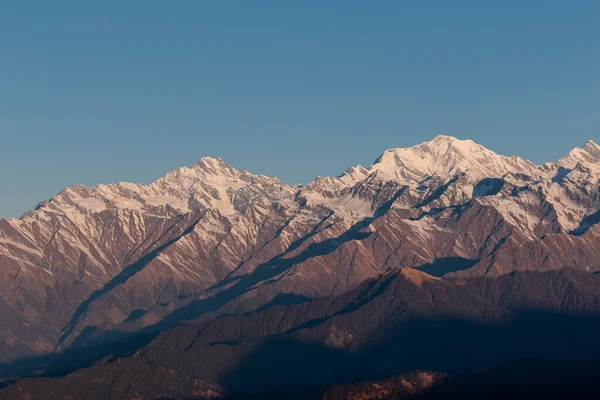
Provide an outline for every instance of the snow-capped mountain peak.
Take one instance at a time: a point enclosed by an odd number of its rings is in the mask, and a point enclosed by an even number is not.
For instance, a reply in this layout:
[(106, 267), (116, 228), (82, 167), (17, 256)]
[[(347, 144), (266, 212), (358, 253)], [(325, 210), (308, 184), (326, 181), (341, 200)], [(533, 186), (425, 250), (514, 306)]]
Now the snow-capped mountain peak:
[(218, 176), (227, 176), (239, 174), (239, 171), (234, 168), (219, 157), (202, 157), (193, 167), (207, 175)]
[(192, 166), (176, 168), (150, 184), (145, 185), (123, 182), (118, 182), (106, 185), (102, 184), (92, 187), (77, 185), (66, 188), (49, 201), (42, 202), (38, 208), (25, 214), (24, 219), (51, 219), (60, 214), (73, 219), (82, 214), (97, 213), (108, 209), (117, 210), (132, 210), (150, 212), (161, 214), (165, 212), (165, 207), (185, 213), (198, 209), (216, 209), (223, 214), (232, 214), (250, 204), (274, 201), (287, 197), (294, 189), (276, 178), (252, 174), (246, 171), (238, 171), (219, 157), (203, 157)]
[[(507, 157), (496, 153), (470, 140), (461, 140), (451, 136), (440, 135), (429, 141), (407, 148), (394, 148), (387, 150), (368, 169), (361, 166), (351, 167), (338, 177), (319, 177), (303, 187), (290, 186), (275, 178), (237, 170), (219, 157), (203, 157), (191, 166), (176, 169), (148, 185), (121, 182), (93, 187), (75, 185), (62, 191), (50, 201), (41, 203), (40, 208), (26, 214), (27, 217), (51, 218), (58, 214), (76, 216), (83, 214), (102, 212), (107, 209), (125, 209), (159, 213), (166, 207), (185, 213), (199, 209), (217, 209), (222, 215), (232, 215), (252, 204), (266, 205), (294, 197), (298, 190), (313, 204), (327, 205), (343, 214), (350, 201), (354, 202), (351, 208), (361, 210), (360, 215), (367, 215), (374, 209), (369, 196), (379, 190), (380, 185), (392, 180), (396, 185), (407, 185), (417, 190), (435, 190), (439, 184), (459, 175), (465, 176), (454, 191), (456, 198), (469, 199), (474, 193), (474, 187), (485, 179), (493, 178), (506, 180), (517, 186), (526, 185), (530, 182), (558, 182), (560, 177), (569, 175), (569, 179), (590, 180), (589, 174), (596, 175), (600, 170), (600, 146), (590, 140), (581, 148), (577, 147), (558, 162), (538, 166), (517, 156)], [(581, 210), (568, 226), (573, 226), (585, 210)], [(423, 182), (433, 177), (437, 178), (423, 186)], [(355, 197), (361, 191), (360, 199)]]
[(558, 165), (564, 168), (573, 169), (577, 168), (578, 165), (583, 167), (594, 173), (600, 173), (600, 146), (591, 140), (588, 140), (583, 147), (576, 147), (571, 150), (568, 155), (562, 158), (558, 161)]
[(190, 190), (194, 184), (204, 181), (220, 182), (224, 183), (236, 180), (241, 173), (219, 158), (204, 157), (190, 167), (182, 167), (171, 171), (161, 178), (154, 182), (156, 185), (165, 186), (177, 190)]
[(396, 148), (385, 151), (382, 156), (377, 159), (371, 169), (393, 179), (419, 182), (431, 176), (437, 176), (446, 177), (466, 172), (479, 176), (496, 177), (502, 177), (507, 173), (517, 170), (529, 174), (534, 174), (539, 167), (528, 161), (524, 160), (517, 156), (510, 157), (502, 156), (470, 140), (461, 140), (451, 136), (439, 135), (431, 141), (407, 148)]

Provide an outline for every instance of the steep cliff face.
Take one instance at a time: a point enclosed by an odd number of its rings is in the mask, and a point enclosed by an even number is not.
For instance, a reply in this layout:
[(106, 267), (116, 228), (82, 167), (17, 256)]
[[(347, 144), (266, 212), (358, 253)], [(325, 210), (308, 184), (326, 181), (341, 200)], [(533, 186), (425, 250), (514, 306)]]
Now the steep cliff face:
[(436, 277), (498, 276), (519, 270), (553, 270), (569, 267), (591, 272), (600, 270), (600, 147), (591, 141), (555, 163), (538, 166), (517, 157), (504, 157), (472, 142), (441, 135), (429, 142), (406, 149), (388, 149), (371, 167), (352, 167), (339, 177), (318, 178), (305, 186), (289, 186), (277, 179), (236, 170), (218, 158), (203, 158), (195, 165), (178, 169), (147, 185), (118, 183), (90, 188), (78, 185), (68, 188), (18, 219), (0, 219), (0, 299), (3, 324), (0, 328), (1, 361), (83, 345), (110, 332), (134, 332), (146, 329), (161, 330), (185, 321), (201, 321), (225, 313), (244, 313), (274, 302), (294, 302), (343, 293), (391, 267), (416, 268)]

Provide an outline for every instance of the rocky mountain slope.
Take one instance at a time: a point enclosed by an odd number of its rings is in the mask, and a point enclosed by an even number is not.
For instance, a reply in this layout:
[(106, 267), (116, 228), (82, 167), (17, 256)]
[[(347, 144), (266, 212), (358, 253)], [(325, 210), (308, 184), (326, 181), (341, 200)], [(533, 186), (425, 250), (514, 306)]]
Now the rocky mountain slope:
[(429, 389), (434, 385), (439, 384), (447, 377), (443, 374), (435, 373), (427, 371), (412, 371), (402, 375), (381, 381), (365, 382), (355, 384), (334, 386), (326, 390), (319, 398), (319, 400), (379, 400), (383, 399), (396, 400), (405, 400)]
[(203, 158), (194, 166), (177, 169), (148, 185), (118, 183), (90, 188), (78, 185), (66, 189), (18, 219), (0, 219), (0, 355), (3, 362), (89, 345), (113, 335), (154, 334), (185, 322), (203, 323), (223, 314), (242, 314), (276, 304), (290, 304), (345, 292), (391, 268), (415, 268), (435, 277), (497, 277), (515, 271), (548, 271), (569, 267), (588, 272), (600, 271), (600, 148), (592, 140), (553, 164), (535, 165), (518, 157), (503, 157), (473, 142), (440, 135), (431, 141), (406, 149), (388, 149), (371, 167), (352, 167), (339, 177), (318, 178), (304, 186), (290, 186), (279, 180), (234, 169), (219, 158)]
[(328, 389), (321, 395), (320, 400), (402, 400), (409, 399), (418, 400), (479, 398), (504, 400), (509, 399), (557, 399), (594, 399), (598, 397), (596, 380), (600, 367), (599, 361), (577, 361), (542, 359), (535, 360), (522, 360), (472, 374), (452, 376), (426, 371), (414, 371), (395, 377), (382, 380), (335, 386)]
[[(132, 350), (128, 357), (108, 357), (88, 368), (79, 369), (60, 378), (32, 378), (20, 380), (0, 391), (2, 399), (130, 399), (239, 397), (246, 398), (315, 398), (328, 386), (378, 380), (416, 370), (440, 371), (458, 376), (520, 359), (567, 359), (594, 360), (600, 357), (597, 333), (600, 326), (600, 276), (566, 268), (558, 271), (538, 272), (515, 272), (495, 278), (470, 277), (436, 278), (414, 269), (391, 269), (345, 293), (286, 306), (278, 305), (244, 315), (222, 316), (202, 324), (181, 326), (163, 331), (150, 344)], [(526, 377), (538, 373), (538, 382), (546, 376), (542, 365), (527, 371)], [(449, 385), (447, 390), (457, 390), (457, 386)], [(486, 389), (474, 384), (473, 390)]]

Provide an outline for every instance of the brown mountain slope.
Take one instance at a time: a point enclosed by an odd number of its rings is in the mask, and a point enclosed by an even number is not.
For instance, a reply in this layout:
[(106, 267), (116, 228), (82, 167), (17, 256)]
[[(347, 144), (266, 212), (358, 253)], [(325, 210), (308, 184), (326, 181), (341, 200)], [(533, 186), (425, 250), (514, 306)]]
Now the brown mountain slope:
[[(79, 370), (63, 378), (41, 378), (21, 380), (0, 392), (3, 399), (23, 398), (25, 392), (31, 399), (82, 398), (82, 388), (90, 388), (87, 399), (106, 399), (118, 392), (121, 399), (145, 397), (146, 388), (139, 388), (140, 371), (152, 371), (152, 392), (180, 398), (193, 395), (197, 384), (229, 396), (288, 395), (292, 390), (302, 398), (311, 398), (328, 386), (379, 379), (418, 369), (456, 374), (469, 372), (520, 359), (541, 357), (587, 359), (600, 357), (596, 333), (600, 327), (600, 276), (569, 269), (546, 272), (517, 272), (496, 278), (436, 278), (415, 269), (390, 270), (375, 280), (367, 281), (348, 293), (288, 306), (277, 305), (243, 316), (223, 316), (204, 324), (184, 326), (162, 332), (148, 345), (138, 349), (134, 342), (129, 357), (105, 360), (89, 368)], [(173, 375), (177, 376), (177, 389), (172, 388)], [(115, 386), (106, 386), (108, 382), (120, 382)], [(68, 359), (54, 360), (64, 365)], [(104, 349), (115, 348), (105, 342)], [(98, 386), (106, 389), (90, 390)], [(72, 353), (71, 358), (82, 354)]]
[(380, 381), (359, 383), (348, 385), (341, 385), (332, 387), (326, 390), (319, 398), (319, 400), (402, 400), (413, 397), (417, 394), (431, 388), (433, 385), (440, 384), (447, 376), (444, 374), (426, 371), (411, 371), (411, 372), (395, 377)]

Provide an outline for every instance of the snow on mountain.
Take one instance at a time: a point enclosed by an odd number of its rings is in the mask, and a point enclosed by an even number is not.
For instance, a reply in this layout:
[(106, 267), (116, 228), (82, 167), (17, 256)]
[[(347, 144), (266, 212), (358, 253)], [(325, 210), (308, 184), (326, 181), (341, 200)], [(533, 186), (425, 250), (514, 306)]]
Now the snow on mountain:
[[(278, 179), (237, 170), (219, 158), (203, 157), (194, 166), (175, 169), (156, 181), (146, 185), (121, 182), (89, 188), (81, 185), (74, 185), (62, 191), (50, 201), (42, 202), (37, 210), (26, 214), (24, 219), (41, 216), (50, 217), (56, 213), (95, 213), (110, 209), (127, 209), (160, 212), (159, 208), (170, 207), (184, 213), (197, 208), (218, 209), (223, 215), (229, 215), (254, 202), (265, 203), (288, 200), (300, 189), (303, 196), (314, 204), (322, 204), (334, 207), (341, 213), (347, 208), (366, 216), (373, 205), (366, 199), (360, 199), (350, 190), (368, 179), (377, 182), (393, 181), (412, 187), (421, 187), (432, 179), (443, 182), (460, 175), (466, 176), (470, 184), (475, 184), (486, 178), (499, 178), (520, 184), (524, 178), (533, 181), (548, 180), (561, 174), (575, 176), (572, 170), (584, 170), (589, 173), (597, 173), (600, 169), (600, 146), (589, 140), (582, 149), (576, 148), (555, 164), (536, 165), (517, 156), (509, 157), (499, 155), (470, 140), (460, 140), (450, 136), (440, 135), (430, 141), (408, 148), (397, 148), (386, 150), (368, 169), (361, 166), (351, 167), (338, 177), (318, 177), (307, 185), (299, 188), (288, 185)], [(472, 188), (467, 186), (462, 198), (471, 196)]]
[[(212, 299), (211, 312), (243, 312), (271, 301), (279, 293), (312, 297), (342, 292), (390, 267), (422, 268), (426, 273), (495, 276), (522, 269), (557, 269), (566, 266), (600, 272), (600, 147), (591, 140), (555, 163), (537, 165), (517, 157), (501, 156), (469, 140), (440, 135), (429, 142), (411, 147), (386, 150), (371, 167), (353, 166), (337, 177), (319, 177), (304, 186), (286, 184), (279, 179), (237, 170), (219, 158), (204, 157), (192, 166), (179, 168), (146, 185), (120, 182), (92, 187), (73, 185), (18, 219), (0, 219), (0, 298), (16, 329), (23, 324), (38, 327), (31, 334), (11, 341), (33, 352), (46, 352), (57, 346), (69, 346), (87, 326), (97, 327), (97, 334), (112, 329), (134, 330), (157, 323), (191, 302)], [(11, 327), (0, 329), (0, 338), (15, 335)], [(456, 265), (436, 264), (441, 260), (458, 260)]]
[[(520, 199), (525, 195), (507, 193), (506, 187), (537, 189), (557, 215), (557, 222), (565, 232), (575, 230), (583, 218), (595, 211), (595, 199), (589, 203), (579, 201), (585, 194), (578, 193), (583, 186), (597, 185), (593, 178), (600, 173), (600, 147), (590, 140), (581, 148), (576, 147), (566, 156), (555, 163), (536, 165), (517, 156), (507, 157), (496, 153), (470, 140), (460, 140), (450, 136), (440, 135), (430, 141), (407, 148), (387, 149), (368, 169), (361, 166), (351, 167), (338, 177), (318, 177), (305, 186), (290, 186), (276, 178), (236, 170), (220, 158), (204, 157), (192, 166), (175, 169), (156, 181), (146, 185), (121, 182), (89, 188), (81, 185), (74, 185), (64, 190), (49, 201), (42, 202), (38, 208), (25, 214), (23, 221), (48, 220), (59, 214), (84, 223), (86, 215), (109, 210), (134, 210), (159, 216), (170, 215), (169, 209), (179, 213), (188, 213), (194, 210), (216, 209), (222, 215), (234, 216), (253, 203), (267, 208), (271, 203), (292, 204), (295, 198), (305, 200), (309, 206), (325, 206), (352, 224), (373, 214), (381, 202), (375, 201), (376, 195), (386, 183), (393, 182), (397, 187), (407, 186), (413, 195), (411, 200), (402, 199), (397, 202), (410, 208), (412, 202), (427, 203), (426, 207), (445, 207), (458, 203), (463, 203), (474, 197), (488, 197), (492, 194), (499, 198), (481, 201), (497, 208), (506, 218), (533, 235), (540, 221)], [(493, 191), (497, 185), (504, 185), (504, 191)]]
[(582, 148), (576, 147), (566, 156), (562, 158), (558, 161), (558, 165), (564, 168), (572, 170), (584, 170), (596, 174), (600, 174), (600, 146), (591, 140), (588, 140)]
[(163, 177), (147, 185), (122, 182), (106, 185), (99, 185), (91, 188), (80, 185), (74, 185), (62, 191), (49, 201), (42, 202), (39, 208), (24, 215), (25, 220), (42, 217), (49, 218), (58, 213), (64, 213), (70, 215), (96, 213), (109, 209), (125, 209), (164, 214), (164, 207), (170, 207), (182, 213), (190, 212), (195, 209), (217, 209), (223, 214), (233, 214), (237, 210), (255, 202), (263, 202), (280, 201), (291, 195), (294, 189), (276, 178), (250, 174), (246, 171), (238, 171), (219, 158), (204, 157), (191, 167), (182, 167), (168, 173)]
[(509, 157), (499, 155), (470, 140), (460, 140), (450, 136), (441, 135), (428, 142), (408, 148), (389, 149), (377, 160), (371, 168), (372, 171), (376, 171), (391, 179), (413, 182), (420, 182), (431, 176), (448, 177), (463, 173), (478, 177), (501, 177), (510, 172), (518, 172), (532, 176), (539, 176), (542, 172), (538, 166), (517, 156)]

